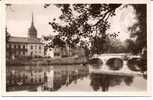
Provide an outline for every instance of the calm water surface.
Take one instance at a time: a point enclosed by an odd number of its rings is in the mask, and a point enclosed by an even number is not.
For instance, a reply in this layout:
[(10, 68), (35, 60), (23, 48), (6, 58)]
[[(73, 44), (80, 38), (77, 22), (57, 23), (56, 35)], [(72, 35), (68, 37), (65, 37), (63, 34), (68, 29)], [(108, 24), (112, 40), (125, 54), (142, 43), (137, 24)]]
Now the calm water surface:
[(7, 82), (7, 91), (75, 91), (82, 91), (80, 92), (87, 91), (85, 92), (94, 91), (100, 91), (104, 92), (111, 91), (123, 91), (127, 92), (132, 91), (138, 91), (142, 92), (147, 90), (147, 81), (145, 78), (141, 77), (120, 76), (115, 75), (97, 74), (89, 74), (89, 69), (88, 65), (58, 65), (54, 66), (7, 66), (7, 78), (6, 76)]

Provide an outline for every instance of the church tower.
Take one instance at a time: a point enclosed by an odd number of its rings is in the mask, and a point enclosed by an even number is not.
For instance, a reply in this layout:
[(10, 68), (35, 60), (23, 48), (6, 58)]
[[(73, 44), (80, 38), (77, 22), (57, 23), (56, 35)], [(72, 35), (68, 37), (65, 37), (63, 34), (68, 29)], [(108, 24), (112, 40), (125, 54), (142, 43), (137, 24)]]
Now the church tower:
[(37, 31), (34, 25), (34, 21), (33, 14), (32, 12), (32, 19), (31, 26), (28, 30), (28, 37), (31, 38), (37, 38)]

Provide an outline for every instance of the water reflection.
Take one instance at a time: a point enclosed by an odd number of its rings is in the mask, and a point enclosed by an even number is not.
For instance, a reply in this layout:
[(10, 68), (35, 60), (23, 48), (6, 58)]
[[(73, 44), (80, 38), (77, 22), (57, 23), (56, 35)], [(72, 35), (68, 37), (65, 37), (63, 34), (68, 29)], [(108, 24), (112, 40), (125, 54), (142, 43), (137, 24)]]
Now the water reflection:
[[(116, 89), (117, 86), (121, 87), (121, 88), (125, 86), (121, 85), (124, 82), (127, 87), (131, 87), (133, 90), (133, 87), (139, 89), (137, 90), (141, 90), (141, 87), (146, 87), (146, 80), (145, 80), (142, 78), (137, 81), (135, 81), (135, 78), (131, 76), (124, 76), (100, 74), (89, 73), (89, 69), (88, 65), (58, 65), (56, 66), (38, 66), (40, 67), (34, 66), (17, 66), (19, 67), (11, 66), (7, 66), (6, 87), (7, 87), (6, 90), (9, 91), (59, 91), (62, 89), (68, 89), (75, 92), (76, 88), (79, 88), (81, 92), (82, 91), (91, 89), (93, 91), (112, 91), (109, 89), (115, 88), (116, 92), (121, 90), (117, 88), (117, 90)], [(139, 85), (140, 82), (143, 82), (142, 86)], [(137, 87), (137, 83), (138, 85), (140, 87)], [(133, 86), (131, 85), (136, 84)]]
[(32, 68), (24, 66), (18, 67), (11, 67), (7, 68), (7, 87), (7, 91), (19, 91), (23, 90), (34, 91), (56, 91), (62, 87), (63, 86), (69, 86), (73, 81), (76, 85), (78, 79), (82, 79), (88, 75), (88, 68), (87, 66), (79, 65), (73, 65), (69, 66), (51, 66), (35, 67), (36, 68), (30, 67)]
[(73, 82), (76, 84), (77, 84), (77, 80), (82, 78), (86, 76), (87, 76), (88, 72), (86, 70), (82, 69), (77, 69), (73, 70), (68, 70), (70, 71), (66, 70), (66, 71), (63, 70), (59, 71), (61, 70), (56, 70), (54, 73), (54, 84), (53, 82), (54, 86), (54, 91), (55, 91), (61, 88), (63, 85), (68, 86)]
[(112, 75), (100, 74), (96, 74), (92, 73), (90, 76), (91, 81), (90, 85), (91, 85), (94, 91), (98, 91), (99, 90), (104, 91), (108, 91), (109, 89), (109, 87), (113, 87), (117, 85), (120, 85), (123, 81), (127, 84), (125, 85), (130, 85), (133, 81), (133, 77), (131, 76), (122, 76)]

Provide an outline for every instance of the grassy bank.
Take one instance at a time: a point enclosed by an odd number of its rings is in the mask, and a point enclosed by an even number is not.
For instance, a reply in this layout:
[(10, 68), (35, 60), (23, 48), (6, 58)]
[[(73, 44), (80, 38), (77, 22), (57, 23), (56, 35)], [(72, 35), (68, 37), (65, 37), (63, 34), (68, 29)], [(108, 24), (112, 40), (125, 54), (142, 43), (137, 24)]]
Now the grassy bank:
[(31, 65), (35, 66), (42, 65), (69, 65), (73, 64), (71, 65), (76, 64), (86, 64), (87, 63), (87, 59), (83, 57), (84, 58), (72, 58), (68, 57), (66, 58), (40, 58), (34, 59), (36, 58), (32, 59), (28, 59), (30, 60), (25, 59), (24, 61), (24, 59), (20, 60), (19, 59), (17, 60), (12, 60), (6, 61), (6, 65), (7, 65), (10, 66), (8, 65), (22, 66), (20, 65), (24, 66)]

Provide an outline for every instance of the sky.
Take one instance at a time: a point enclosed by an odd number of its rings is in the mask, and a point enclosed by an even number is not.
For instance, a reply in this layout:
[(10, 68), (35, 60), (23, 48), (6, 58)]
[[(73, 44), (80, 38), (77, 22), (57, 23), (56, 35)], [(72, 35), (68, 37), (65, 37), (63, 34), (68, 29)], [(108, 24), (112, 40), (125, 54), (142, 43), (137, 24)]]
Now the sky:
[(130, 31), (127, 29), (132, 26), (136, 23), (138, 22), (135, 9), (131, 6), (126, 6), (128, 7), (122, 8), (122, 7), (116, 10), (116, 16), (113, 16), (113, 17), (109, 19), (110, 25), (111, 25), (109, 30), (106, 32), (111, 33), (118, 33), (118, 35), (117, 39), (121, 40), (122, 41), (126, 40), (126, 39), (130, 38)]
[(36, 28), (38, 33), (38, 37), (42, 37), (40, 36), (45, 35), (53, 34), (51, 26), (48, 24), (50, 20), (51, 22), (53, 18), (57, 17), (61, 14), (60, 10), (56, 7), (55, 6), (51, 6), (47, 8), (43, 8), (43, 5), (25, 5), (21, 5), (17, 4), (19, 5), (13, 5), (9, 7), (6, 8), (6, 23), (8, 30), (9, 34), (10, 32), (12, 36), (20, 36), (27, 37), (28, 28), (31, 26), (32, 17), (32, 13), (33, 13), (34, 19), (34, 24)]
[[(6, 23), (8, 30), (9, 34), (10, 32), (12, 36), (18, 36), (27, 37), (28, 31), (29, 26), (30, 28), (32, 17), (32, 12), (34, 16), (34, 24), (38, 32), (38, 37), (40, 37), (44, 35), (47, 35), (54, 34), (53, 30), (49, 24), (48, 25), (49, 21), (51, 21), (59, 16), (60, 16), (61, 12), (58, 8), (53, 5), (49, 6), (48, 8), (44, 8), (43, 5), (36, 5), (38, 4), (32, 5), (33, 4), (29, 5), (18, 4), (7, 7), (6, 8)], [(107, 30), (107, 33), (112, 33), (117, 32), (115, 33), (121, 32), (117, 35), (120, 35), (116, 38), (122, 41), (123, 41), (129, 38), (130, 34), (128, 30), (128, 27), (133, 25), (133, 24), (137, 22), (135, 11), (132, 6), (127, 6), (129, 7), (120, 8), (116, 10), (116, 16), (114, 16), (111, 18), (109, 20), (111, 26), (109, 30)]]

